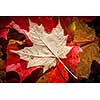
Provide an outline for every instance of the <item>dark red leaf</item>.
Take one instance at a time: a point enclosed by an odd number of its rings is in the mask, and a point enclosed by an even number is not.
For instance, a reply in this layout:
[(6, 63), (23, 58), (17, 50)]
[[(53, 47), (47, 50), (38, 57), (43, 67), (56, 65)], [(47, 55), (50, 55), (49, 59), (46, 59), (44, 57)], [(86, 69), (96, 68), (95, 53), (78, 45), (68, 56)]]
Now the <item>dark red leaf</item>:
[(97, 17), (93, 16), (82, 16), (84, 17), (79, 17), (85, 22), (90, 22), (92, 21)]

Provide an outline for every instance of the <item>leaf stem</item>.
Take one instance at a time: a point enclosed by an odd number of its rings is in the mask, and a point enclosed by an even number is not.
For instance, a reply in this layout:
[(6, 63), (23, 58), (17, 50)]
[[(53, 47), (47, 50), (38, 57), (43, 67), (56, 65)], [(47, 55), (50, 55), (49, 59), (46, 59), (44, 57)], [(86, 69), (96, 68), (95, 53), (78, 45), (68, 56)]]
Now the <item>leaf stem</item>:
[(89, 43), (96, 42), (100, 42), (100, 38), (93, 40), (86, 40), (73, 42), (73, 43), (77, 44), (82, 43)]
[(41, 38), (38, 33), (37, 33), (39, 37), (41, 40), (45, 45), (51, 52), (60, 62), (71, 75), (76, 79), (78, 79), (77, 76), (74, 75), (68, 68), (59, 58), (50, 48), (46, 42), (45, 43), (44, 39)]
[(64, 63), (58, 58), (57, 58), (60, 62), (71, 75), (76, 79), (78, 79), (76, 75), (74, 75)]

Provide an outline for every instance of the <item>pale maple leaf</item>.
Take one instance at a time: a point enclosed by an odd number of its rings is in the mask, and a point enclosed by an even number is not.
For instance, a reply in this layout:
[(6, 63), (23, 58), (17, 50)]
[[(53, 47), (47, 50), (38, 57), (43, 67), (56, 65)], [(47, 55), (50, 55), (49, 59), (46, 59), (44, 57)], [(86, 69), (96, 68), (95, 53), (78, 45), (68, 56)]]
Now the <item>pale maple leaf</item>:
[(71, 72), (64, 64), (61, 60), (62, 59), (66, 58), (66, 56), (70, 51), (73, 47), (69, 46), (66, 46), (67, 40), (68, 35), (64, 36), (64, 31), (61, 26), (60, 21), (59, 21), (57, 26), (54, 28), (53, 29), (51, 33), (50, 34), (45, 32), (44, 28), (42, 24), (39, 26), (38, 24), (31, 22), (30, 18), (29, 20), (29, 24), (30, 24), (29, 28), (29, 32), (26, 33), (29, 39), (32, 41), (33, 45), (34, 46), (29, 47), (25, 47), (25, 48), (18, 51), (15, 51), (11, 50), (12, 52), (17, 53), (20, 57), (22, 59), (26, 61), (28, 61), (28, 63), (27, 68), (41, 65), (45, 66), (43, 68), (43, 72), (45, 72), (52, 67), (55, 67), (56, 65), (56, 60), (58, 59), (67, 70), (68, 71), (75, 77)]

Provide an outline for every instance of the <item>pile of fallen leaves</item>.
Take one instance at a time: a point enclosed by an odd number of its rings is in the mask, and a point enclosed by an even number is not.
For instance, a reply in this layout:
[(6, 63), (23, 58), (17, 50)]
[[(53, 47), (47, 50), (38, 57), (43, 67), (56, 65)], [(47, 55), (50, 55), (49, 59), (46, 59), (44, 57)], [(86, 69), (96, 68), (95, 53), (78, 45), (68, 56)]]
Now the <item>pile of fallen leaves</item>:
[(96, 35), (95, 30), (87, 25), (86, 22), (90, 22), (96, 18), (94, 17), (89, 17), (91, 18), (83, 17), (0, 17), (0, 82), (39, 82), (54, 83), (75, 82), (87, 82), (86, 80), (90, 77), (91, 73), (91, 66), (94, 60), (97, 62), (99, 67), (100, 61), (100, 54), (99, 50), (98, 41), (96, 42), (98, 38)]

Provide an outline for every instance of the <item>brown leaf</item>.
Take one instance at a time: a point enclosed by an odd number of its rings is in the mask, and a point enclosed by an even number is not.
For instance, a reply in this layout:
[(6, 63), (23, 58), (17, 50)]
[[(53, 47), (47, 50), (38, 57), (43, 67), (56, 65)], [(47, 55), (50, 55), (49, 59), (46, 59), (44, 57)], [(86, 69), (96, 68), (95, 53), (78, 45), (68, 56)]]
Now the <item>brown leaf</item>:
[[(83, 50), (84, 51), (79, 53), (80, 59), (80, 61), (77, 65), (77, 70), (76, 68), (77, 76), (79, 77), (83, 77), (88, 78), (88, 77), (90, 73), (90, 68), (93, 60), (95, 60), (100, 63), (100, 56), (98, 44), (97, 42), (92, 43), (88, 43), (88, 44), (85, 42), (77, 44), (80, 45)], [(87, 24), (80, 20), (76, 18), (74, 20), (76, 23), (76, 29), (74, 33), (74, 38), (73, 42), (77, 42), (89, 40), (95, 40), (97, 38), (95, 32), (95, 30), (89, 27)]]

